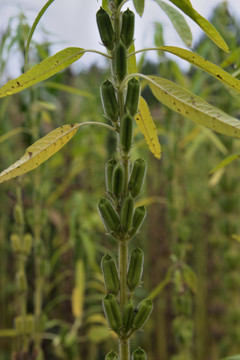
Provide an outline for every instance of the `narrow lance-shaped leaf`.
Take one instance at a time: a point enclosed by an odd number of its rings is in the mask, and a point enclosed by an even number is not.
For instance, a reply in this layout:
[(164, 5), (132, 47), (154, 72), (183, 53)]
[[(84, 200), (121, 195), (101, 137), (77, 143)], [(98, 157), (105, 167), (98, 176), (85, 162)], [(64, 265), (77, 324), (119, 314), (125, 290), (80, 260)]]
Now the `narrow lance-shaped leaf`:
[(235, 64), (237, 68), (239, 67), (240, 53), (240, 47), (238, 47), (238, 48), (234, 50), (228, 55), (226, 59), (224, 59), (220, 65), (222, 68), (226, 68), (226, 67), (235, 63)]
[(64, 69), (82, 57), (84, 53), (84, 49), (79, 48), (75, 47), (71, 47), (65, 49), (46, 59), (29, 70), (17, 78), (9, 81), (0, 89), (0, 97), (3, 97), (17, 93), (58, 73), (60, 71)]
[(163, 1), (159, 0), (155, 0), (157, 3), (162, 9), (164, 11), (171, 21), (174, 27), (184, 43), (188, 46), (191, 46), (192, 42), (192, 34), (190, 29), (184, 17), (174, 8)]
[(157, 136), (157, 132), (156, 127), (151, 116), (148, 106), (145, 100), (141, 97), (140, 96), (139, 107), (139, 112), (135, 117), (136, 122), (145, 139), (147, 144), (148, 144), (150, 150), (154, 155), (156, 158), (160, 159), (161, 155), (161, 147)]
[(133, 0), (133, 2), (136, 12), (141, 16), (143, 15), (145, 3), (145, 0)]
[(212, 24), (206, 19), (197, 12), (192, 6), (190, 1), (188, 0), (170, 0), (172, 3), (180, 9), (195, 22), (199, 25), (199, 26), (205, 33), (218, 47), (227, 52), (229, 52), (229, 50), (228, 46), (225, 41), (220, 34)]
[(31, 28), (27, 41), (25, 52), (25, 71), (27, 67), (27, 65), (28, 55), (30, 43), (35, 30), (41, 18), (50, 5), (52, 4), (54, 0), (48, 0), (47, 2), (42, 8), (38, 14)]
[(82, 315), (84, 299), (85, 279), (85, 274), (84, 265), (82, 260), (78, 260), (76, 265), (75, 278), (75, 286), (72, 293), (72, 299), (71, 297), (72, 303), (72, 312), (75, 318), (81, 317)]
[(233, 89), (237, 92), (240, 93), (240, 81), (220, 67), (209, 61), (203, 58), (199, 55), (188, 50), (182, 49), (178, 47), (170, 46), (162, 46), (155, 49), (158, 50), (162, 50), (173, 54), (183, 59), (196, 66), (213, 76), (220, 81)]
[(240, 158), (240, 154), (234, 154), (232, 155), (231, 155), (227, 157), (216, 166), (208, 173), (211, 174), (212, 174), (221, 169), (227, 166), (233, 162), (234, 161)]
[[(137, 73), (137, 67), (136, 56), (135, 54), (132, 56), (128, 57), (127, 63), (128, 73), (128, 74)], [(128, 54), (136, 52), (135, 51), (135, 46), (133, 42), (132, 45), (129, 47)]]
[(146, 78), (153, 93), (156, 98), (171, 109), (181, 114), (187, 118), (199, 124), (209, 128), (215, 131), (231, 137), (240, 138), (240, 121), (234, 118), (206, 102), (206, 101), (180, 86), (168, 80), (154, 76), (144, 77)]
[(64, 125), (54, 130), (42, 138), (38, 140), (29, 147), (27, 149), (23, 157), (8, 168), (0, 173), (0, 183), (13, 178), (17, 176), (22, 175), (34, 169), (44, 162), (61, 149), (76, 133), (78, 129), (82, 124), (67, 124), (69, 125)]

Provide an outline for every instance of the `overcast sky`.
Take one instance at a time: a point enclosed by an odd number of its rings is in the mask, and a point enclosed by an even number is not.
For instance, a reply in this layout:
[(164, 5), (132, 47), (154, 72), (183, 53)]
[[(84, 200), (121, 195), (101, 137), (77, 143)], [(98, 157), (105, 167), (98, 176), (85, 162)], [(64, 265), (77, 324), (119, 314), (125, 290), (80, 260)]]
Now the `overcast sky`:
[[(56, 52), (68, 46), (78, 46), (84, 48), (98, 49), (103, 52), (104, 48), (98, 43), (100, 42), (95, 19), (95, 15), (101, 4), (101, 0), (67, 0), (55, 0), (50, 6), (44, 15), (40, 24), (44, 26), (46, 30), (56, 35), (51, 38), (59, 43), (53, 46), (52, 51)], [(181, 46), (183, 45), (177, 34), (171, 25), (167, 17), (156, 3), (151, 0), (145, 0), (145, 11), (142, 18), (136, 15), (136, 41), (135, 45), (137, 49), (153, 45), (154, 22), (159, 21), (164, 25), (166, 44), (169, 45)], [(46, 2), (46, 0), (0, 0), (0, 32), (2, 32), (6, 27), (10, 17), (22, 10), (27, 16), (32, 24), (38, 12)], [(191, 0), (193, 7), (204, 16), (208, 19), (214, 6), (222, 2), (221, 0)], [(78, 67), (84, 67), (93, 62), (102, 62), (101, 58), (97, 55), (87, 53), (79, 62)], [(192, 30), (195, 42), (203, 31), (186, 16), (186, 19)], [(240, 0), (228, 0), (229, 7), (231, 12), (240, 14)], [(125, 8), (129, 7), (132, 8), (132, 1), (128, 1)], [(40, 33), (37, 28), (34, 36), (37, 39)]]

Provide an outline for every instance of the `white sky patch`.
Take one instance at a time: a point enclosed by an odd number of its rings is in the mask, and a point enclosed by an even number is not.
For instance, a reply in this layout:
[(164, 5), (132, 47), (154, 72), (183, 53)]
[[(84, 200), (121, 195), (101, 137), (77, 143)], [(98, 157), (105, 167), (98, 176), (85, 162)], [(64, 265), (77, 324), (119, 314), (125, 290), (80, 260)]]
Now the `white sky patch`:
[[(42, 25), (52, 35), (48, 40), (45, 34), (42, 39), (51, 41), (54, 43), (51, 48), (52, 54), (68, 46), (77, 46), (87, 49), (95, 49), (101, 51), (105, 51), (104, 47), (100, 45), (100, 40), (96, 23), (96, 13), (101, 4), (101, 0), (67, 0), (55, 0), (47, 10), (40, 22), (34, 35), (34, 39), (39, 40), (40, 28)], [(166, 45), (179, 46), (184, 46), (181, 40), (165, 14), (157, 4), (151, 0), (146, 0), (145, 11), (142, 18), (136, 15), (136, 24), (135, 28), (136, 40), (136, 50), (154, 45), (154, 22), (161, 22), (164, 27), (164, 36)], [(10, 17), (16, 15), (21, 11), (27, 16), (31, 25), (39, 12), (47, 0), (0, 0), (0, 34), (6, 29)], [(213, 8), (222, 2), (221, 0), (191, 0), (193, 7), (202, 15), (208, 19)], [(99, 55), (87, 53), (74, 65), (74, 69), (80, 70), (96, 63), (101, 66), (106, 65), (106, 60)], [(203, 32), (192, 20), (186, 17), (186, 19), (191, 28), (195, 44)], [(240, 14), (240, 0), (229, 0), (228, 2), (231, 13)], [(20, 74), (20, 63), (13, 60), (11, 62), (11, 69), (8, 69), (12, 76), (16, 76)], [(157, 60), (157, 55), (152, 52), (148, 52), (148, 59)], [(133, 8), (132, 0), (123, 7), (128, 7)], [(179, 63), (186, 68), (183, 61)]]

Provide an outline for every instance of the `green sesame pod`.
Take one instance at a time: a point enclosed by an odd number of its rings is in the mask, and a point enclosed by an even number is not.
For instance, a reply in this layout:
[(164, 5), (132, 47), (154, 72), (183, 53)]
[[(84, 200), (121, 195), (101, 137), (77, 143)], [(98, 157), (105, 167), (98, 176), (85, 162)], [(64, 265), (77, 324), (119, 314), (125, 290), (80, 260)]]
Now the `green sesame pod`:
[(128, 287), (131, 292), (133, 291), (139, 286), (141, 279), (143, 271), (144, 255), (143, 251), (139, 248), (136, 248), (132, 250), (128, 269), (127, 279)]
[(118, 354), (112, 350), (106, 355), (105, 360), (118, 360)]
[(114, 46), (114, 42), (115, 38), (113, 27), (111, 21), (111, 20), (108, 14), (104, 9), (100, 8), (97, 13), (96, 16), (97, 24), (101, 39), (101, 40), (103, 44), (107, 49), (112, 50)]
[(120, 224), (120, 221), (117, 214), (114, 209), (111, 203), (108, 199), (104, 198), (101, 198), (98, 204), (98, 209), (102, 220), (105, 227), (108, 232), (115, 232), (117, 231)]
[(124, 151), (127, 152), (131, 149), (133, 138), (133, 119), (130, 114), (126, 114), (122, 119), (121, 121), (120, 132), (120, 139), (121, 145)]
[(17, 290), (21, 293), (23, 293), (27, 291), (28, 287), (26, 276), (27, 275), (23, 272), (25, 271), (20, 270), (20, 271), (16, 273), (16, 286)]
[(127, 92), (125, 104), (126, 111), (127, 111), (133, 116), (135, 116), (138, 110), (139, 101), (140, 95), (140, 82), (138, 79), (134, 78), (130, 79), (132, 80), (129, 80), (127, 88)]
[(115, 167), (113, 171), (112, 182), (112, 190), (113, 194), (117, 197), (123, 192), (124, 186), (124, 169), (123, 167), (119, 162)]
[(23, 211), (21, 206), (17, 204), (14, 209), (14, 216), (15, 220), (18, 225), (22, 225), (24, 224), (24, 220)]
[(120, 310), (115, 296), (111, 294), (108, 294), (104, 297), (103, 302), (103, 306), (105, 314), (106, 317), (108, 322), (111, 329), (117, 333), (118, 333), (122, 325), (122, 322)]
[(32, 314), (28, 314), (26, 317), (26, 329), (25, 329), (27, 334), (29, 335), (33, 334), (34, 330), (34, 322), (35, 324), (34, 318)]
[(124, 232), (128, 232), (132, 227), (133, 218), (134, 208), (134, 200), (131, 198), (133, 197), (128, 196), (124, 201), (122, 206), (121, 211), (120, 219), (121, 225), (124, 231)]
[(133, 218), (133, 224), (131, 233), (130, 234), (132, 238), (137, 232), (140, 228), (143, 222), (146, 215), (146, 208), (143, 206), (139, 206), (141, 207), (137, 207), (135, 210)]
[(133, 303), (131, 302), (129, 302), (124, 306), (123, 311), (123, 329), (125, 333), (126, 335), (132, 327), (134, 317), (135, 313), (135, 309)]
[(27, 255), (29, 255), (31, 251), (32, 247), (33, 239), (31, 234), (29, 233), (28, 233), (24, 235), (23, 240), (23, 252)]
[(116, 122), (118, 119), (119, 109), (116, 97), (114, 88), (112, 84), (109, 80), (106, 80), (106, 81), (102, 83), (100, 90), (101, 95), (102, 103), (106, 117), (110, 119), (111, 121)]
[(145, 323), (150, 315), (151, 312), (153, 307), (152, 300), (150, 299), (144, 299), (139, 305), (138, 310), (134, 318), (133, 323), (133, 329), (136, 330), (140, 329)]
[(127, 48), (132, 44), (133, 40), (134, 32), (135, 16), (133, 12), (128, 8), (127, 10), (123, 12), (122, 17), (121, 39), (126, 48)]
[(119, 80), (123, 80), (127, 72), (127, 52), (125, 47), (121, 41), (116, 47), (114, 51), (114, 60), (113, 58), (114, 64), (114, 70), (117, 75), (119, 79)]
[(110, 193), (112, 193), (112, 184), (113, 172), (115, 165), (116, 167), (117, 161), (114, 159), (110, 159), (106, 164), (105, 168), (105, 172), (106, 190)]
[(147, 360), (147, 356), (145, 351), (139, 347), (133, 352), (132, 356), (132, 360)]
[(142, 158), (138, 158), (134, 163), (131, 174), (129, 184), (129, 189), (131, 194), (133, 198), (135, 198), (141, 193), (143, 186), (144, 183), (147, 166), (146, 161)]
[(16, 317), (14, 319), (14, 324), (16, 331), (17, 334), (20, 335), (24, 334), (25, 331), (23, 318), (20, 316)]
[(117, 295), (119, 290), (120, 285), (119, 280), (118, 274), (115, 261), (114, 260), (109, 254), (105, 254), (102, 259), (101, 265), (102, 271), (104, 278), (105, 286), (108, 293), (113, 293), (111, 294)]

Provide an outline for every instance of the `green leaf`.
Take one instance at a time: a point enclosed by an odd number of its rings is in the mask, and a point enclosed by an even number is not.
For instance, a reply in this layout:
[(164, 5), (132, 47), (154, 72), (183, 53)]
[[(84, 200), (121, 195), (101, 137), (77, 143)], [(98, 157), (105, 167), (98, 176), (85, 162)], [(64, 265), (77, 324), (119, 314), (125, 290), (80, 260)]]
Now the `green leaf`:
[(173, 54), (181, 58), (198, 67), (204, 71), (208, 73), (217, 79), (237, 92), (240, 93), (240, 81), (220, 67), (209, 61), (203, 58), (199, 55), (188, 50), (183, 49), (178, 47), (170, 46), (162, 46), (155, 49), (158, 50), (162, 50)]
[(148, 145), (150, 150), (154, 155), (156, 158), (160, 159), (161, 157), (161, 147), (157, 136), (157, 132), (156, 127), (151, 116), (148, 106), (145, 100), (141, 97), (140, 96), (139, 107), (139, 111), (135, 117), (136, 122), (140, 130), (144, 136), (145, 140)]
[(107, 340), (108, 338), (113, 336), (113, 334), (111, 331), (110, 332), (106, 326), (100, 326), (102, 325), (96, 326), (98, 325), (91, 327), (87, 333), (87, 336), (88, 340), (94, 343), (99, 343)]
[(164, 2), (160, 0), (155, 0), (162, 9), (166, 14), (168, 16), (177, 32), (182, 40), (187, 46), (191, 46), (192, 42), (192, 34), (190, 29), (185, 19), (176, 9)]
[(227, 157), (216, 166), (209, 172), (209, 174), (213, 174), (214, 173), (220, 169), (225, 167), (232, 163), (234, 161), (240, 158), (240, 154), (233, 154), (235, 155), (231, 155)]
[(170, 0), (171, 2), (181, 10), (195, 22), (199, 25), (199, 26), (205, 33), (218, 47), (227, 52), (229, 52), (229, 48), (225, 41), (220, 34), (212, 24), (206, 19), (197, 12), (192, 6), (190, 1), (188, 0)]
[(109, 11), (108, 6), (108, 1), (106, 0), (102, 0), (102, 8), (107, 11)]
[(42, 138), (37, 141), (29, 147), (27, 149), (23, 157), (8, 168), (0, 173), (0, 183), (13, 178), (17, 176), (22, 175), (34, 169), (44, 162), (63, 147), (75, 134), (80, 126), (84, 124), (84, 123), (80, 124), (70, 124), (62, 126), (54, 130)]
[(234, 355), (236, 356), (232, 356), (222, 359), (223, 360), (240, 360), (240, 355)]
[(228, 66), (234, 64), (232, 63), (236, 63), (236, 65), (239, 65), (240, 53), (240, 48), (236, 48), (238, 49), (233, 50), (227, 57), (220, 65), (223, 69), (224, 68)]
[(94, 97), (91, 93), (74, 87), (59, 83), (55, 82), (50, 82), (50, 81), (44, 83), (44, 87), (46, 87), (56, 89), (62, 91), (64, 91), (68, 93), (76, 95), (85, 97), (91, 99), (95, 98)]
[(37, 16), (31, 28), (27, 41), (25, 52), (25, 72), (27, 68), (27, 66), (28, 55), (30, 43), (35, 30), (41, 18), (50, 5), (52, 4), (54, 0), (48, 0), (47, 2), (40, 11)]
[(133, 0), (133, 2), (136, 12), (141, 16), (143, 15), (145, 3), (145, 0)]
[(29, 70), (17, 78), (9, 81), (0, 89), (0, 97), (3, 97), (17, 93), (58, 73), (60, 71), (64, 69), (82, 57), (85, 51), (84, 49), (75, 47), (71, 47), (65, 49), (46, 59)]
[(158, 100), (173, 110), (179, 113), (189, 119), (199, 124), (225, 135), (237, 138), (240, 138), (240, 121), (234, 118), (208, 103), (204, 100), (182, 87), (168, 80), (153, 76), (142, 76), (147, 80), (154, 95)]

